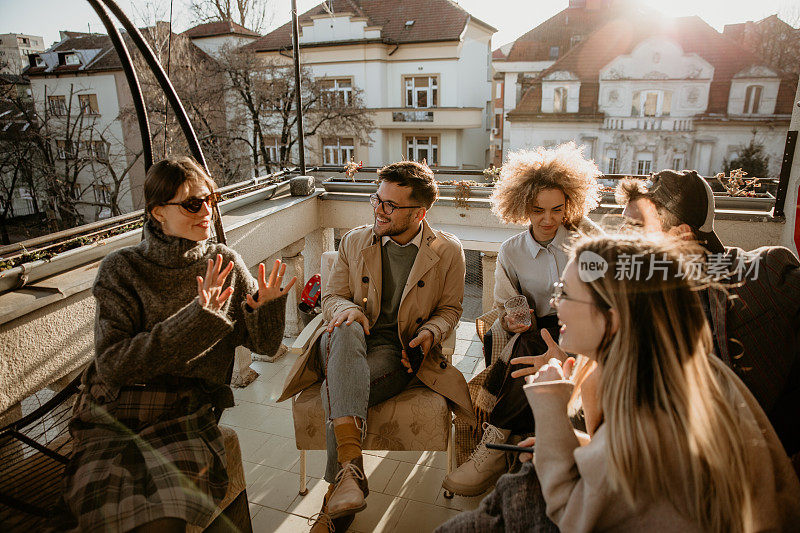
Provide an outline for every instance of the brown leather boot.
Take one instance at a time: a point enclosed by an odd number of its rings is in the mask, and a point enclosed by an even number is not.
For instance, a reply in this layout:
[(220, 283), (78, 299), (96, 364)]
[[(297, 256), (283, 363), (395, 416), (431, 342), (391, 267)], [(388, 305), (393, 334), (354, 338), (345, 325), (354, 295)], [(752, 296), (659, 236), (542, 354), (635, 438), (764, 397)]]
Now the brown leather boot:
[(330, 483), (327, 493), (324, 497), (322, 507), (319, 513), (313, 516), (309, 519), (314, 521), (309, 533), (345, 533), (355, 519), (355, 514), (348, 514), (335, 519), (331, 518), (328, 511), (328, 501), (334, 489), (335, 485)]
[(366, 508), (367, 504), (365, 500), (369, 492), (367, 480), (363, 470), (363, 457), (359, 456), (341, 466), (336, 478), (333, 489), (328, 500), (328, 514), (333, 519), (354, 514)]

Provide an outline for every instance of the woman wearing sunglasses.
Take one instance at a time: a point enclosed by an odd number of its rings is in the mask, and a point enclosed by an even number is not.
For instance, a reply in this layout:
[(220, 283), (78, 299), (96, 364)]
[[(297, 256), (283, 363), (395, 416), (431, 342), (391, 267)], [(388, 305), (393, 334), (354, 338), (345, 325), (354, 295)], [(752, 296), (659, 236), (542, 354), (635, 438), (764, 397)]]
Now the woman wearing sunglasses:
[[(800, 520), (800, 485), (782, 445), (762, 409), (742, 381), (713, 352), (712, 336), (698, 292), (703, 280), (692, 279), (683, 260), (696, 252), (683, 243), (639, 237), (599, 237), (578, 242), (554, 297), (561, 328), (560, 346), (568, 352), (581, 354), (577, 363), (555, 359), (530, 371), (533, 382), (525, 387), (536, 421), (536, 438), (519, 443), (524, 446), (536, 445), (532, 466), (529, 453), (519, 458), (526, 462), (518, 473), (503, 476), (492, 494), (474, 512), (461, 514), (438, 531), (618, 531), (701, 532), (796, 531)], [(589, 365), (593, 366), (600, 420), (588, 443), (581, 447), (568, 417), (568, 404), (582, 394), (582, 377)], [(632, 259), (641, 265), (640, 275), (629, 274)], [(591, 264), (608, 266), (600, 270), (585, 267)]]
[(71, 526), (80, 531), (184, 531), (187, 525), (206, 527), (227, 489), (226, 455), (218, 423), (222, 410), (235, 404), (228, 383), (236, 346), (243, 345), (260, 354), (275, 353), (283, 336), (286, 295), (295, 278), (282, 287), (285, 266), (276, 261), (268, 277), (262, 263), (256, 281), (238, 254), (224, 245), (211, 242), (212, 208), (217, 200), (214, 181), (190, 158), (183, 157), (160, 161), (149, 170), (144, 186), (146, 220), (141, 244), (110, 253), (100, 265), (93, 291), (96, 301), (95, 358), (82, 377), (83, 386), (70, 425), (75, 447), (66, 475), (65, 504), (76, 521)]
[[(527, 229), (505, 241), (498, 251), (494, 290), (494, 308), (499, 316), (483, 336), (487, 368), (469, 383), (478, 424), (471, 432), (464, 424), (457, 423), (457, 456), (470, 454), (469, 458), (445, 478), (442, 486), (450, 492), (465, 496), (475, 496), (484, 493), (507, 469), (506, 453), (486, 448), (486, 444), (504, 443), (513, 435), (531, 434), (534, 429), (534, 419), (522, 390), (523, 380), (512, 376), (512, 358), (519, 355), (540, 355), (558, 340), (558, 326), (554, 308), (549, 304), (553, 283), (557, 281), (567, 262), (565, 244), (577, 231), (594, 232), (601, 231), (586, 216), (599, 202), (598, 168), (573, 142), (549, 149), (524, 150), (509, 154), (492, 197), (492, 210), (504, 223), (525, 224)], [(519, 296), (524, 297), (523, 310), (525, 320), (505, 312), (504, 303)]]

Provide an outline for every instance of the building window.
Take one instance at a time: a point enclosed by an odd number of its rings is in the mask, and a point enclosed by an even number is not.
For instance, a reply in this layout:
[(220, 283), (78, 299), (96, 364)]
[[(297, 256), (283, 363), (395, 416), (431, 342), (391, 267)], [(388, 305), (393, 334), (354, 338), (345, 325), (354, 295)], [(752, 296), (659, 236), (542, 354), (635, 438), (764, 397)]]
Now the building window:
[(323, 138), (323, 164), (330, 165), (343, 165), (353, 159), (354, 155), (354, 142), (353, 138), (346, 138), (333, 137), (329, 138)]
[(99, 114), (99, 109), (96, 94), (79, 94), (78, 97), (80, 108), (81, 114), (91, 114), (89, 115)]
[(352, 100), (352, 82), (348, 79), (327, 79), (320, 82), (322, 87), (321, 103), (325, 107), (345, 107), (350, 105)]
[(56, 139), (57, 158), (62, 160), (69, 159), (74, 159), (74, 154), (72, 148), (72, 143), (70, 140)]
[(743, 111), (744, 114), (758, 114), (763, 87), (759, 85), (751, 85), (746, 88), (745, 99)]
[(439, 152), (438, 143), (439, 141), (437, 136), (420, 136), (416, 135), (406, 137), (407, 153), (407, 159), (420, 162), (425, 161), (431, 166), (435, 166), (439, 164)]
[(280, 162), (280, 150), (281, 146), (279, 137), (266, 137), (264, 140), (264, 148), (270, 163), (274, 164)]
[(647, 117), (652, 117), (669, 116), (671, 111), (671, 105), (672, 93), (668, 91), (652, 90), (647, 91), (640, 91), (634, 93), (632, 101), (632, 116)]
[(102, 204), (109, 204), (110, 190), (108, 186), (104, 185), (96, 185), (94, 188), (95, 202)]
[(558, 58), (560, 49), (559, 46), (551, 46), (549, 50), (549, 59), (554, 60)]
[(619, 174), (618, 151), (615, 149), (608, 149), (606, 152), (606, 174)]
[(502, 124), (502, 114), (497, 113), (494, 117), (495, 117), (494, 122), (494, 128), (498, 129), (499, 130), (501, 128)]
[(69, 66), (80, 65), (80, 60), (79, 56), (75, 53), (69, 53), (71, 54), (66, 54), (64, 57), (64, 64)]
[(102, 161), (108, 161), (108, 144), (103, 141), (93, 141), (91, 146), (92, 154), (95, 160)]
[(684, 169), (685, 163), (685, 155), (681, 153), (682, 154), (675, 154), (673, 158), (672, 169), (679, 171)]
[(554, 113), (565, 113), (567, 110), (567, 98), (568, 92), (567, 88), (563, 87), (559, 87), (554, 90)]
[(406, 95), (405, 100), (405, 106), (415, 108), (426, 108), (438, 106), (438, 79), (433, 76), (419, 76), (415, 77), (406, 77), (404, 81), (405, 91)]
[(56, 116), (63, 116), (67, 114), (66, 100), (66, 96), (49, 96), (48, 101), (51, 113)]
[(496, 86), (495, 94), (495, 98), (498, 99), (502, 98), (502, 85), (501, 83), (497, 83)]
[(636, 174), (641, 175), (649, 175), (651, 171), (652, 165), (652, 154), (646, 153), (642, 153), (637, 156), (636, 166)]

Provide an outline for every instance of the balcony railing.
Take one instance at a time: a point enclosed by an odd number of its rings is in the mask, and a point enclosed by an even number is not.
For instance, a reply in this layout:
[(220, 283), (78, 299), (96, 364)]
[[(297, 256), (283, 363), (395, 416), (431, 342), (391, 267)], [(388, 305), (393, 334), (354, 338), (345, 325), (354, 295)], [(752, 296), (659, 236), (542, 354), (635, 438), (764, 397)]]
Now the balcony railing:
[(685, 132), (693, 131), (693, 120), (689, 118), (649, 117), (605, 117), (602, 129), (618, 130), (668, 131)]
[(434, 118), (434, 111), (415, 110), (417, 111), (400, 111), (392, 112), (392, 118), (393, 122), (433, 122)]

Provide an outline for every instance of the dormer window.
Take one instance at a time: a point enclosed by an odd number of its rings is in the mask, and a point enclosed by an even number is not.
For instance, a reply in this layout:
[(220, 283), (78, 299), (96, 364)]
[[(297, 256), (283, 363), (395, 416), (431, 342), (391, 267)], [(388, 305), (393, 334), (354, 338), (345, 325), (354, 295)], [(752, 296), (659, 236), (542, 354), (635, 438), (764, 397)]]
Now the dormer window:
[(405, 29), (411, 29), (415, 22), (414, 20), (407, 20), (405, 23)]
[(743, 112), (745, 114), (755, 114), (759, 113), (760, 104), (763, 88), (761, 85), (751, 85), (746, 88)]
[(80, 65), (80, 58), (77, 53), (71, 52), (65, 53), (59, 53), (58, 56), (60, 66), (67, 66)]
[(45, 63), (42, 57), (38, 54), (30, 54), (28, 55), (29, 63), (30, 67), (41, 67), (45, 66)]

